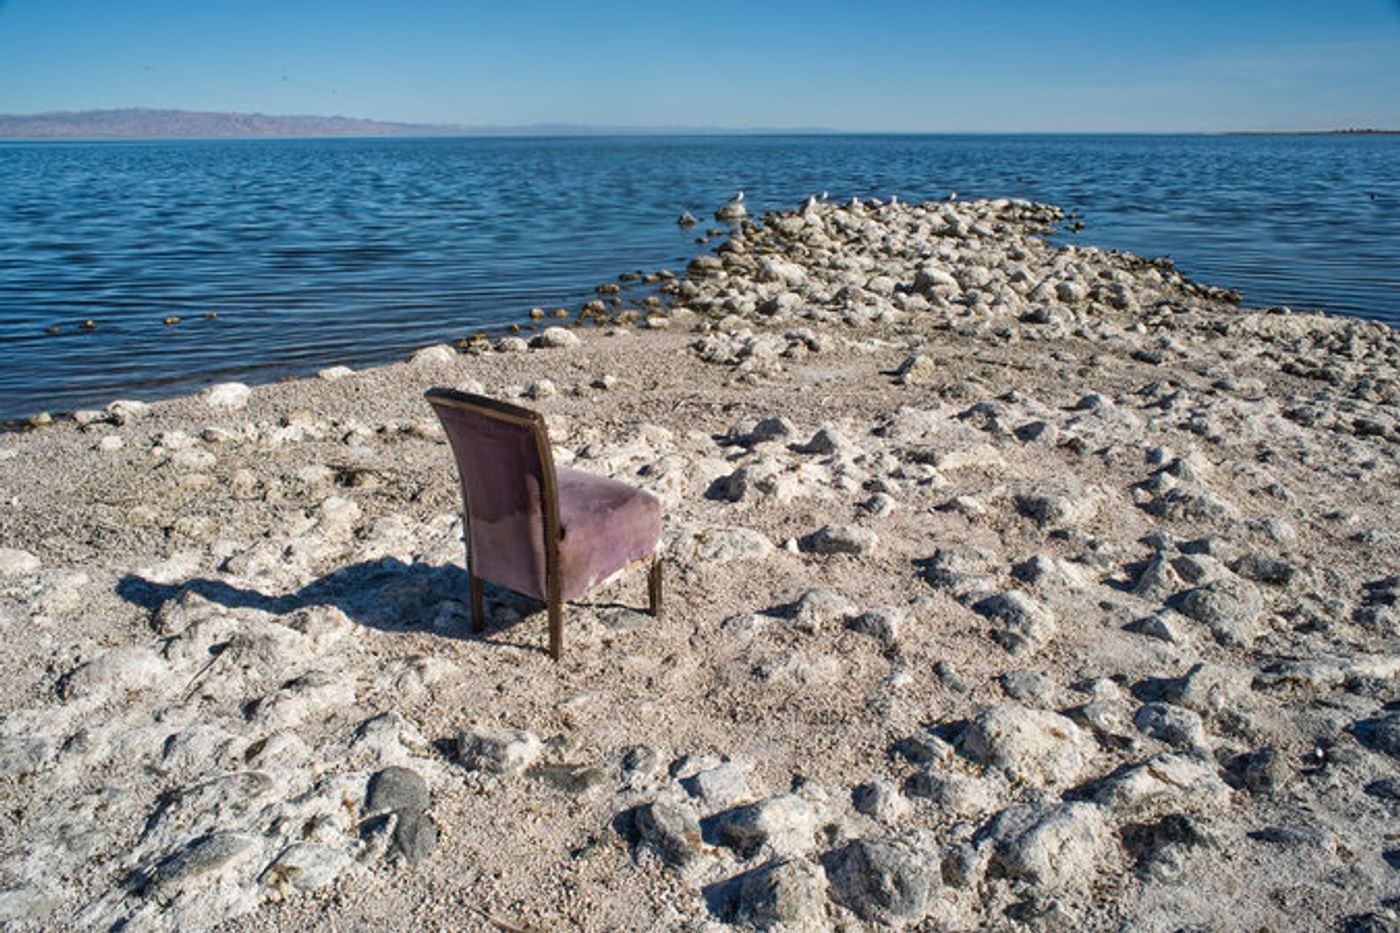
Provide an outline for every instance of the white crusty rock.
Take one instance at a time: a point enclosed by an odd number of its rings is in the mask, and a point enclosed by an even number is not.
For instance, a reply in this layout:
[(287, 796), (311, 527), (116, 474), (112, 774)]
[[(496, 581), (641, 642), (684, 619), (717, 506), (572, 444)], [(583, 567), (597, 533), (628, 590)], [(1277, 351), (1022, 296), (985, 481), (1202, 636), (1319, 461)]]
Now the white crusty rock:
[(457, 740), (458, 758), (465, 768), (498, 774), (515, 775), (523, 772), (538, 759), (543, 751), (543, 744), (535, 734), (524, 730), (507, 729), (503, 730), (468, 730), (460, 734)]
[(41, 560), (33, 554), (24, 550), (12, 548), (0, 548), (0, 579), (15, 579), (36, 573), (42, 565)]
[(981, 615), (1000, 623), (1001, 627), (992, 633), (992, 638), (1013, 655), (1030, 654), (1045, 646), (1055, 635), (1057, 627), (1053, 612), (1046, 606), (1021, 590), (1010, 590), (979, 601), (971, 607)]
[(991, 849), (989, 871), (1051, 889), (1086, 888), (1094, 880), (1096, 865), (1109, 843), (1109, 833), (1101, 808), (1093, 803), (1072, 802), (1045, 806), (1016, 806), (1003, 811), (979, 835), (978, 841)]
[(206, 405), (213, 409), (232, 411), (245, 408), (251, 395), (251, 390), (247, 385), (237, 382), (227, 382), (214, 385), (205, 390), (201, 395)]
[(562, 327), (555, 326), (546, 328), (530, 341), (530, 346), (542, 348), (568, 348), (575, 347), (581, 344), (581, 340), (577, 335)]
[(987, 708), (975, 717), (959, 738), (959, 749), (975, 762), (1002, 770), (1013, 780), (1040, 786), (1056, 787), (1073, 785), (1085, 774), (1095, 754), (1093, 739), (1070, 720), (1056, 713), (1010, 705)]
[(419, 349), (414, 352), (410, 359), (410, 363), (415, 366), (430, 366), (449, 365), (456, 361), (458, 354), (454, 348), (445, 344), (439, 344)]
[(859, 557), (873, 554), (877, 543), (877, 536), (873, 531), (852, 525), (827, 525), (808, 537), (805, 549), (818, 554), (847, 554)]
[(1219, 776), (1210, 760), (1189, 755), (1167, 753), (1116, 772), (1100, 784), (1094, 799), (1120, 819), (1140, 819), (1147, 816), (1185, 809), (1202, 810), (1221, 805), (1229, 800), (1230, 790)]

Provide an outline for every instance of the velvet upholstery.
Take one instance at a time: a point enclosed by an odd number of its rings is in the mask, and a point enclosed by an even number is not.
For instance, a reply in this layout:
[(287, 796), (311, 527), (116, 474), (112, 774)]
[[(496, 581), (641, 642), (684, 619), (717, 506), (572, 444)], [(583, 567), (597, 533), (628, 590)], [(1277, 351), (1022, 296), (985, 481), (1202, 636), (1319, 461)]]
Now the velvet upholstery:
[(661, 512), (660, 502), (648, 492), (624, 483), (576, 470), (555, 469), (542, 415), (529, 409), (446, 389), (431, 389), (427, 394), (451, 444), (462, 486), (466, 518), (467, 561), (472, 580), (473, 625), (480, 631), (482, 580), (546, 601), (550, 611), (551, 652), (558, 657), (562, 647), (561, 602), (577, 598), (631, 566), (652, 557), (649, 587), (651, 613), (659, 615), (661, 596), (660, 562)]

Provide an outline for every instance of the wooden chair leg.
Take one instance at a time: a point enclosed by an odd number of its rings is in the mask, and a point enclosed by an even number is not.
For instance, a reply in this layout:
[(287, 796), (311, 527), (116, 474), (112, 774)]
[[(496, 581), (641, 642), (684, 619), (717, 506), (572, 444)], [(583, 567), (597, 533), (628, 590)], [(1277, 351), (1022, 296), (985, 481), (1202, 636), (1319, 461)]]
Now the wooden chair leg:
[(562, 606), (560, 602), (551, 600), (548, 604), (549, 642), (549, 650), (551, 655), (556, 661), (562, 657), (563, 639)]
[(663, 602), (663, 578), (662, 561), (658, 556), (653, 562), (649, 570), (648, 577), (649, 612), (654, 617), (660, 618)]
[(479, 577), (471, 576), (470, 581), (472, 627), (473, 633), (481, 633), (484, 629), (482, 581)]

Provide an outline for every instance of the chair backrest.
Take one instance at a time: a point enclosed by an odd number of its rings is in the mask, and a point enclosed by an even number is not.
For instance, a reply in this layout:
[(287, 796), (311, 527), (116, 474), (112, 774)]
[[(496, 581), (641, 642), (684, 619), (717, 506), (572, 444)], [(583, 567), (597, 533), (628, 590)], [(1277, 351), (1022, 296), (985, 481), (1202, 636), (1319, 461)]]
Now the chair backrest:
[(464, 496), (469, 570), (474, 576), (535, 598), (548, 599), (550, 584), (557, 579), (559, 517), (557, 482), (543, 415), (535, 411), (488, 398), (446, 389), (432, 389), (425, 394), (443, 425), (456, 460)]

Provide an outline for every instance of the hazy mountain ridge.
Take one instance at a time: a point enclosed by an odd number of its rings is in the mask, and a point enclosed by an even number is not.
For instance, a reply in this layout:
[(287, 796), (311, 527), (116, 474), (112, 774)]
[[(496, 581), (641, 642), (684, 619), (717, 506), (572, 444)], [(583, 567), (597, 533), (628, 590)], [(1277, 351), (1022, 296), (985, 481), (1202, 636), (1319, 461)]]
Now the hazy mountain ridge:
[(462, 125), (405, 123), (332, 116), (210, 112), (136, 108), (71, 112), (8, 115), (0, 114), (0, 139), (161, 139), (321, 137), (516, 135), (704, 134), (820, 133), (832, 131), (818, 128), (732, 128), (697, 126), (660, 126), (648, 127), (551, 123), (508, 125)]
[(0, 138), (21, 139), (189, 138), (370, 136), (401, 135), (441, 135), (461, 132), (463, 128), (421, 124), (399, 123), (332, 116), (251, 114), (127, 108), (127, 109), (44, 113), (25, 115), (0, 115)]

